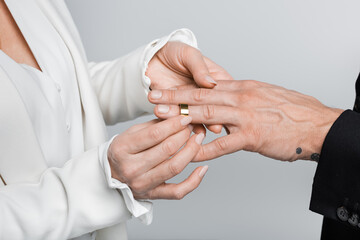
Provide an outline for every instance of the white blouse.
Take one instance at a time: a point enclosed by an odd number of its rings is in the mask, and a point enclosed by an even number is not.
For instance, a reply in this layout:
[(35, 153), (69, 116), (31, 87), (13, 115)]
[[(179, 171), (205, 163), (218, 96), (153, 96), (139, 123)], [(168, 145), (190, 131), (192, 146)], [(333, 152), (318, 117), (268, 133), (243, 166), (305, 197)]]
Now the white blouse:
[[(62, 167), (68, 159), (84, 151), (83, 146), (80, 103), (78, 94), (73, 96), (63, 90), (71, 90), (70, 86), (75, 85), (64, 76), (57, 76), (58, 81), (56, 81), (49, 75), (25, 64), (19, 64), (15, 62), (2, 51), (0, 49), (0, 65), (5, 71), (16, 87), (24, 103), (29, 114), (38, 140), (43, 154), (49, 167)], [(70, 106), (64, 107), (67, 101)], [(67, 99), (64, 95), (70, 95)], [(69, 104), (72, 99), (73, 104)]]
[[(75, 65), (68, 49), (62, 38), (41, 10), (35, 0), (10, 0), (6, 3), (40, 67), (41, 71), (27, 65), (16, 63), (0, 49), (0, 66), (12, 81), (21, 96), (32, 122), (35, 133), (48, 167), (63, 167), (68, 160), (85, 152), (81, 101), (77, 82)], [(103, 166), (109, 187), (120, 190), (130, 213), (148, 225), (152, 220), (152, 204), (148, 202), (135, 200), (129, 187), (115, 179), (111, 178), (111, 173), (107, 157), (107, 150), (111, 141), (99, 146), (99, 160)], [(143, 65), (145, 69), (154, 54), (169, 41), (181, 41), (196, 47), (196, 40), (188, 30), (179, 30), (164, 38), (153, 42), (152, 48), (147, 49), (144, 54), (145, 58)], [(145, 76), (145, 70), (143, 71), (144, 93), (150, 84), (150, 79)], [(94, 234), (87, 234), (78, 239), (95, 239)]]
[[(20, 79), (14, 75), (10, 77), (17, 82), (17, 87), (31, 117), (34, 128), (43, 153), (49, 167), (62, 167), (67, 160), (84, 152), (84, 147), (80, 98), (76, 78), (73, 60), (65, 44), (62, 39), (41, 11), (33, 0), (27, 0), (27, 5), (22, 1), (20, 7), (14, 8), (8, 7), (12, 14), (40, 67), (42, 72), (32, 67), (23, 64), (19, 65), (23, 70), (23, 76), (27, 79)], [(3, 55), (2, 63), (7, 60)], [(29, 12), (33, 12), (30, 16)], [(14, 64), (11, 65), (16, 68)]]
[[(73, 61), (69, 52), (65, 44), (59, 35), (38, 8), (36, 4), (33, 0), (26, 0), (30, 3), (20, 8), (15, 9), (17, 12), (13, 16), (33, 53), (42, 71), (25, 64), (18, 64), (12, 59), (0, 50), (0, 65), (6, 72), (8, 76), (13, 82), (19, 93), (30, 116), (40, 147), (49, 167), (61, 167), (70, 159), (84, 152), (84, 148), (81, 104)], [(101, 146), (100, 162), (104, 162), (106, 174), (108, 177), (109, 187), (121, 189), (129, 210), (133, 215), (143, 220), (143, 222), (149, 224), (152, 219), (152, 205), (148, 202), (136, 201), (133, 196), (128, 186), (110, 178), (110, 167), (107, 161), (107, 150), (111, 141)], [(87, 234), (78, 239), (92, 239), (95, 237), (91, 234)], [(33, 14), (22, 14), (22, 11), (33, 12)], [(15, 18), (21, 14), (21, 19)]]

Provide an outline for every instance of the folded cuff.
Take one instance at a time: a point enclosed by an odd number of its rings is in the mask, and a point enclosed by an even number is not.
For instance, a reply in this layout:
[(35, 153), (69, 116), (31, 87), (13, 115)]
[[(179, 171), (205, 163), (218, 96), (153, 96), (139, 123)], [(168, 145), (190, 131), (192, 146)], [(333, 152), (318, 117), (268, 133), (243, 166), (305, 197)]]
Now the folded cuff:
[(108, 185), (110, 188), (119, 190), (123, 197), (127, 208), (132, 215), (137, 218), (143, 223), (147, 225), (151, 224), (153, 217), (153, 204), (149, 201), (141, 201), (135, 200), (131, 190), (128, 185), (121, 182), (111, 177), (111, 169), (109, 164), (107, 155), (108, 149), (113, 140), (117, 136), (114, 136), (111, 140), (103, 144), (99, 148), (99, 158), (102, 166), (105, 172), (106, 177)]

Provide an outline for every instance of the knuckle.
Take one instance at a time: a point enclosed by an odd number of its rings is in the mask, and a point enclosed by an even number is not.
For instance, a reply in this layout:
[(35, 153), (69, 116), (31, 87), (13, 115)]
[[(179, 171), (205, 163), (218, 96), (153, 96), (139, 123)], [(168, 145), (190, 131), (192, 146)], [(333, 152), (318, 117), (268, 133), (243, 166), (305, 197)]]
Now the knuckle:
[(162, 144), (162, 148), (163, 152), (169, 155), (172, 155), (178, 150), (176, 149), (177, 147), (173, 140), (172, 142), (171, 140), (167, 141)]
[(140, 128), (139, 125), (135, 125), (133, 126), (132, 126), (129, 128), (128, 129), (126, 132), (130, 133), (135, 132)]
[(108, 150), (112, 157), (117, 158), (115, 159), (121, 158), (126, 152), (127, 154), (127, 148), (128, 148), (127, 144), (122, 141), (119, 138), (119, 136), (114, 139), (114, 140), (110, 145), (109, 150)]
[(229, 92), (231, 93), (227, 93), (229, 94), (229, 98), (226, 98), (227, 102), (230, 106), (235, 107), (239, 106), (240, 103), (242, 103), (242, 94), (240, 94), (237, 92)]
[(154, 128), (150, 130), (149, 133), (149, 137), (155, 141), (160, 141), (162, 137), (161, 134), (161, 132), (159, 128)]
[(206, 120), (210, 120), (214, 117), (215, 113), (215, 106), (211, 105), (205, 105), (207, 106), (203, 106), (203, 115)]
[(192, 95), (193, 100), (197, 102), (201, 102), (206, 99), (209, 94), (210, 94), (210, 90), (209, 89), (201, 88), (199, 89), (197, 89), (192, 93), (193, 97)]
[(114, 160), (114, 162), (116, 161), (118, 156), (119, 156), (119, 151), (117, 147), (115, 146), (115, 142), (114, 142), (110, 144), (108, 151), (108, 158)]
[(243, 91), (239, 91), (241, 92), (238, 92), (238, 94), (236, 94), (235, 99), (235, 103), (233, 104), (240, 104), (245, 102), (244, 92)]
[[(232, 122), (236, 123), (240, 123), (240, 119), (243, 119), (244, 116), (246, 116), (250, 119), (252, 118), (248, 117), (250, 115), (243, 113), (246, 111), (242, 111), (238, 109), (237, 108), (229, 118)], [(234, 129), (232, 125), (229, 125), (224, 128), (230, 130), (231, 133), (231, 129)], [(244, 123), (244, 120), (243, 121)]]
[(123, 159), (124, 157), (129, 155), (130, 150), (130, 146), (128, 144), (124, 143), (125, 144), (121, 144), (116, 146), (114, 156), (118, 159)]
[(257, 95), (257, 93), (255, 89), (248, 89), (244, 91), (240, 94), (239, 95), (239, 99), (237, 100), (241, 100), (239, 101), (244, 102), (253, 101), (254, 99)]
[(229, 146), (228, 147), (228, 143), (227, 140), (223, 138), (218, 138), (220, 139), (216, 139), (215, 142), (217, 149), (221, 152), (223, 152), (227, 150)]
[(129, 185), (132, 190), (133, 191), (138, 194), (142, 194), (144, 191), (145, 187), (143, 182), (139, 181), (134, 181), (133, 183), (132, 181), (130, 185)]
[(312, 102), (316, 104), (321, 104), (321, 102), (316, 98), (312, 96), (304, 96), (308, 98), (310, 102)]
[(169, 102), (173, 102), (176, 101), (176, 91), (167, 91), (167, 95), (168, 99)]
[(248, 97), (251, 99), (256, 97), (257, 95), (257, 89), (251, 88), (253, 89), (249, 89), (247, 92)]
[(207, 158), (208, 154), (207, 155), (203, 147), (200, 147), (200, 148), (197, 154), (196, 159), (197, 160), (202, 160)]
[(182, 200), (186, 195), (183, 191), (179, 190), (175, 190), (174, 195), (173, 193), (174, 199), (178, 200)]
[(179, 164), (173, 163), (169, 163), (168, 168), (169, 172), (174, 176), (175, 176), (181, 173), (182, 169), (180, 165), (179, 167)]
[(259, 86), (259, 82), (255, 80), (245, 80), (243, 81), (244, 87), (249, 88), (257, 87)]
[(120, 148), (116, 148), (111, 150), (109, 148), (108, 152), (108, 159), (112, 166), (116, 166), (117, 169), (123, 169), (124, 162), (126, 157), (125, 156), (129, 157), (129, 155), (124, 151)]
[(122, 169), (121, 175), (122, 175), (124, 179), (126, 179), (127, 182), (131, 182), (132, 180), (136, 175), (138, 173), (138, 169), (136, 167), (132, 166), (123, 166)]

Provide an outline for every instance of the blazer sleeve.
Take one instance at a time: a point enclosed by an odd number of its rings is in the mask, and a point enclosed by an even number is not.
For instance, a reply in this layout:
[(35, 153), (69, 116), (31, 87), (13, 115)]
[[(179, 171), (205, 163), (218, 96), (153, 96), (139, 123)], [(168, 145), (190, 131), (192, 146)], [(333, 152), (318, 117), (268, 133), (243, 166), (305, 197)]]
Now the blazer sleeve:
[(13, 184), (0, 188), (0, 239), (69, 239), (123, 222), (132, 217), (123, 199), (121, 192), (109, 187), (105, 176), (103, 163), (99, 160), (101, 153), (97, 147), (86, 152), (79, 157), (68, 161), (63, 168), (50, 168), (45, 171), (38, 183), (29, 183)]
[(106, 124), (110, 125), (123, 121), (133, 119), (144, 114), (153, 112), (153, 105), (148, 102), (147, 97), (151, 81), (145, 74), (148, 64), (154, 55), (169, 41), (180, 41), (197, 48), (197, 42), (193, 33), (187, 29), (180, 29), (163, 38), (155, 40), (145, 46), (141, 47), (133, 52), (125, 56), (115, 60), (96, 63), (89, 63), (90, 72), (92, 84), (98, 98), (100, 105)]
[(360, 114), (354, 111), (348, 110), (340, 115), (331, 128), (325, 139), (320, 158), (314, 179), (310, 208), (313, 211), (323, 215), (328, 218), (359, 228), (360, 198)]

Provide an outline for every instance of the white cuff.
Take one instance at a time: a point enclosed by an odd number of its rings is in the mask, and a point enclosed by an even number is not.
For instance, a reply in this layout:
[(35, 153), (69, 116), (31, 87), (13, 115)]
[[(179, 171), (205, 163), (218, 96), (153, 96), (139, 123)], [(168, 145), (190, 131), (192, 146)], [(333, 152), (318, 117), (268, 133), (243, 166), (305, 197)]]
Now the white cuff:
[(149, 201), (141, 201), (135, 200), (131, 190), (128, 185), (121, 182), (111, 177), (111, 169), (109, 164), (107, 155), (108, 149), (113, 140), (117, 136), (115, 135), (111, 140), (99, 146), (99, 157), (101, 165), (104, 169), (107, 181), (110, 188), (119, 190), (123, 197), (126, 205), (129, 211), (134, 217), (139, 219), (143, 223), (147, 225), (151, 224), (153, 217), (153, 204)]
[(170, 41), (176, 41), (184, 43), (191, 46), (195, 48), (198, 48), (197, 41), (195, 36), (191, 30), (183, 28), (184, 29), (180, 29), (173, 32), (169, 35), (160, 39), (155, 40), (153, 41), (145, 47), (144, 56), (143, 63), (144, 61), (143, 70), (142, 68), (143, 83), (146, 93), (148, 93), (150, 89), (149, 88), (151, 84), (151, 82), (150, 78), (145, 75), (149, 63), (156, 53)]

